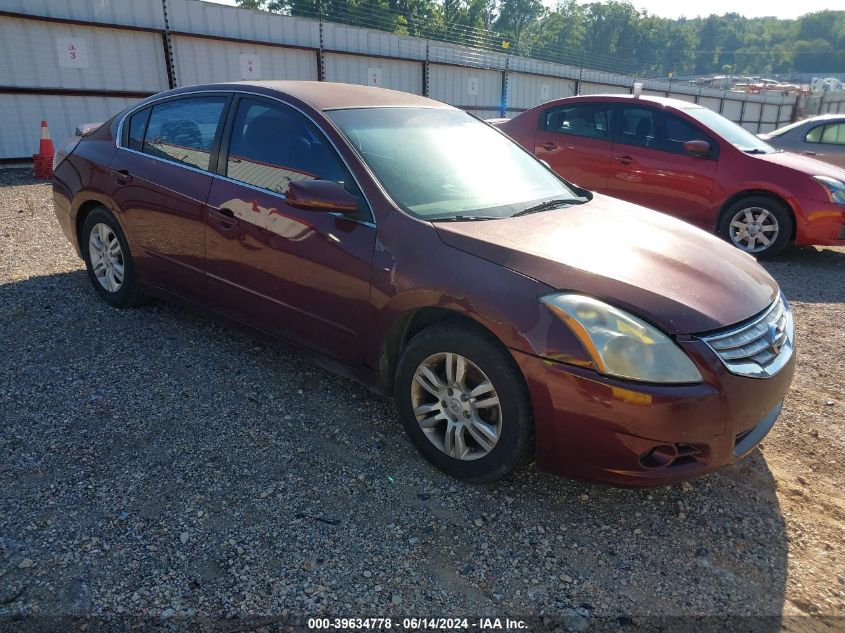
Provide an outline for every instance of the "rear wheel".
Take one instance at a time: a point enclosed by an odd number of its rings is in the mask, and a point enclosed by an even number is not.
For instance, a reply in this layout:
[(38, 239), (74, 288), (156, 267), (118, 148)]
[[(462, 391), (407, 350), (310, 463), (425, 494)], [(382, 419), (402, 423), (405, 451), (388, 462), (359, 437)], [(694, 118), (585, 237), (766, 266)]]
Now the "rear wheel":
[(431, 327), (417, 334), (405, 348), (397, 367), (395, 393), (402, 422), (406, 432), (423, 456), (440, 469), (457, 478), (474, 481), (490, 481), (501, 478), (517, 467), (529, 454), (533, 430), (530, 404), (524, 382), (512, 358), (494, 341), (468, 328), (449, 325)]
[(737, 248), (761, 258), (773, 257), (782, 251), (790, 241), (794, 225), (791, 213), (785, 205), (771, 198), (763, 196), (752, 196), (738, 200), (724, 212), (719, 232)]
[(140, 289), (135, 279), (133, 263), (127, 242), (116, 219), (105, 207), (96, 207), (85, 219), (81, 236), (81, 249), (90, 281), (97, 293), (109, 304), (116, 307), (129, 307), (141, 304), (146, 298)]

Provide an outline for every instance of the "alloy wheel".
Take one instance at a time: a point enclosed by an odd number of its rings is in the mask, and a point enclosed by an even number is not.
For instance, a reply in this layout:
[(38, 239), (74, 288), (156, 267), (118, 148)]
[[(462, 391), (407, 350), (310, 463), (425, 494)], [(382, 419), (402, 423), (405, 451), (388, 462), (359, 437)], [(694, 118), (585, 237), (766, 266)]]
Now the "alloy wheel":
[(444, 352), (429, 356), (416, 368), (411, 388), (412, 407), (418, 424), (430, 442), (446, 455), (461, 460), (474, 460), (484, 457), (492, 451), (500, 437), (502, 425), (502, 412), (498, 395), (491, 381), (481, 369), (470, 360), (459, 354)]
[(750, 253), (758, 253), (765, 250), (776, 241), (780, 229), (778, 221), (774, 214), (762, 207), (750, 207), (739, 210), (733, 217), (730, 224), (729, 232), (732, 243), (739, 248)]
[(119, 291), (123, 283), (125, 271), (123, 253), (117, 236), (109, 226), (103, 223), (97, 223), (92, 228), (89, 238), (89, 255), (94, 275), (103, 288), (109, 292), (115, 292)]

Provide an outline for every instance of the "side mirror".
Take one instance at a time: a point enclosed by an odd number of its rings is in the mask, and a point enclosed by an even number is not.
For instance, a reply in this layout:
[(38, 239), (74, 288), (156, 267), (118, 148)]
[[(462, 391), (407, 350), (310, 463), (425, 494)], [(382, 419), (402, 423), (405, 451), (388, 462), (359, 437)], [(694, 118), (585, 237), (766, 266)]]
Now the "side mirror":
[(683, 146), (685, 151), (689, 154), (696, 157), (707, 157), (710, 153), (710, 143), (704, 140), (696, 139), (685, 142)]
[(321, 180), (300, 180), (290, 182), (286, 193), (287, 203), (291, 206), (302, 209), (317, 211), (348, 213), (355, 213), (358, 208), (358, 200), (339, 184), (333, 181)]

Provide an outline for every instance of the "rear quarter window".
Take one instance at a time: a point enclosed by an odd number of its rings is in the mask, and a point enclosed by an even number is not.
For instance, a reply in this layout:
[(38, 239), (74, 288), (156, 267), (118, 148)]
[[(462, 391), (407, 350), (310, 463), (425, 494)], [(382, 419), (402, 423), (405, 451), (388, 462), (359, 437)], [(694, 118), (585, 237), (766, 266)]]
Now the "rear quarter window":
[(146, 108), (130, 116), (129, 120), (128, 133), (125, 141), (125, 146), (133, 150), (142, 151), (144, 138), (150, 113), (150, 108)]

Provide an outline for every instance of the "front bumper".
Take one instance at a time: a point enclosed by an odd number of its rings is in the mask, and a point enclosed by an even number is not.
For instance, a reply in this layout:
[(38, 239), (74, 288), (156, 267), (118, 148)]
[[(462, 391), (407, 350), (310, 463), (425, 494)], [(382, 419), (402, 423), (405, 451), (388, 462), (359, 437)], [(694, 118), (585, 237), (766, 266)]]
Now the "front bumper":
[(704, 342), (694, 340), (683, 343), (684, 348), (702, 372), (705, 381), (696, 385), (666, 386), (640, 384), (606, 378), (592, 370), (563, 364), (516, 351), (513, 355), (525, 376), (533, 404), (536, 440), (535, 455), (538, 468), (569, 477), (623, 486), (656, 486), (693, 478), (741, 459), (758, 444), (774, 424), (794, 374), (795, 356), (775, 375), (764, 380), (732, 375)]
[(795, 240), (796, 244), (831, 246), (845, 246), (845, 206), (832, 203), (801, 200), (800, 205), (801, 210), (796, 219), (796, 231)]

